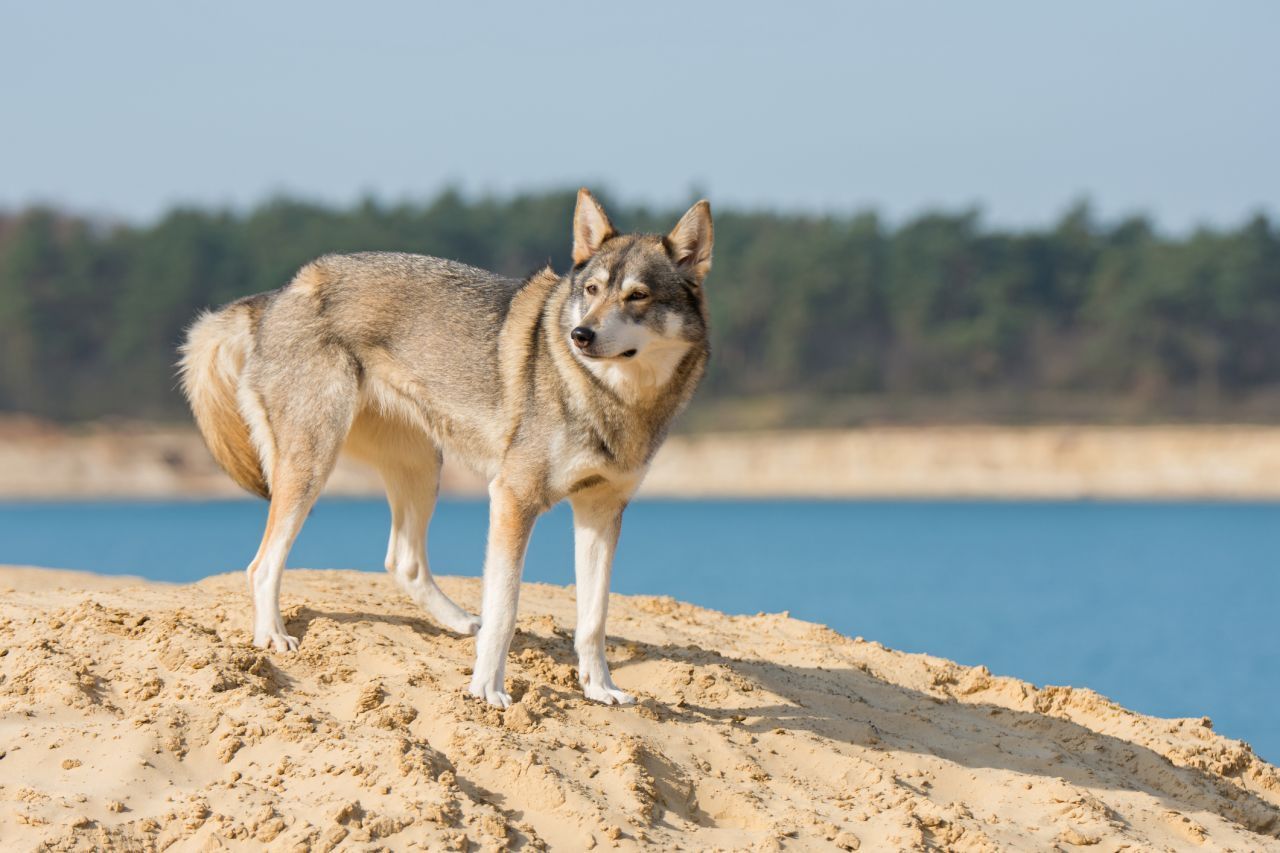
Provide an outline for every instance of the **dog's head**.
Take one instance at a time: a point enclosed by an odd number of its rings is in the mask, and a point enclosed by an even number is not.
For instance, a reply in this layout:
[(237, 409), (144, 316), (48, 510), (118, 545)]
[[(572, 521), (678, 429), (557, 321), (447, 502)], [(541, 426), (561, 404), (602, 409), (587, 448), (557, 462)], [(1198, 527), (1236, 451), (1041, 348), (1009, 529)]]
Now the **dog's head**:
[(688, 210), (668, 235), (638, 234), (618, 235), (598, 201), (584, 188), (579, 191), (574, 218), (573, 269), (569, 275), (571, 288), (565, 332), (571, 352), (591, 371), (620, 390), (623, 385), (634, 391), (664, 386), (677, 365), (692, 348), (705, 346), (707, 333), (703, 283), (712, 263), (713, 225), (708, 201), (700, 201)]

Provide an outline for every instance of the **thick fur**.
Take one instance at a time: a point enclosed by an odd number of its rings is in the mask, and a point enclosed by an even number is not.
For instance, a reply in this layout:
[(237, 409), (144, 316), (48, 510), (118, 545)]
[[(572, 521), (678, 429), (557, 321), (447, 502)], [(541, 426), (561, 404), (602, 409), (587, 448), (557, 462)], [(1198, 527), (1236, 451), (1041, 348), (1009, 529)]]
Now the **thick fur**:
[[(580, 675), (587, 697), (608, 703), (632, 701), (612, 683), (604, 656), (604, 625), (612, 558), (624, 510), (675, 415), (692, 394), (708, 359), (707, 320), (702, 284), (710, 263), (712, 234), (709, 207), (702, 201), (667, 235), (617, 235), (598, 203), (585, 190), (580, 193), (574, 224), (574, 268), (563, 277), (544, 269), (523, 282), (431, 257), (392, 253), (327, 256), (304, 267), (287, 286), (200, 316), (182, 348), (181, 378), (197, 422), (214, 457), (240, 485), (272, 500), (263, 541), (247, 573), (255, 604), (254, 642), (283, 652), (298, 647), (279, 614), (278, 594), (287, 552), (342, 450), (375, 465), (384, 479), (393, 516), (385, 566), (411, 596), (444, 625), (460, 633), (479, 633), (471, 693), (503, 708), (511, 701), (503, 688), (506, 655), (513, 632), (524, 553), (533, 523), (546, 508), (567, 497), (574, 507)], [(466, 613), (439, 591), (427, 566), (425, 536), (436, 498), (442, 450), (446, 450), (489, 478), (491, 503), (481, 619)]]
[(264, 498), (270, 497), (267, 484), (248, 426), (239, 410), (238, 389), (246, 358), (253, 344), (254, 313), (255, 297), (226, 307), (218, 312), (204, 312), (189, 329), (186, 341), (181, 349), (180, 378), (197, 423), (214, 458), (239, 486)]

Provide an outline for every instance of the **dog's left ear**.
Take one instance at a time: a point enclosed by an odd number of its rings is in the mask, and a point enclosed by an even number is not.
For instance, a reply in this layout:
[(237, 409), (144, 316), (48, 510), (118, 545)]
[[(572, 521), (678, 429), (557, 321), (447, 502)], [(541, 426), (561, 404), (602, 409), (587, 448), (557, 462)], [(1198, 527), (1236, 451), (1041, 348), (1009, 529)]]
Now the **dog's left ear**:
[(701, 284), (711, 267), (714, 232), (710, 204), (704, 198), (688, 210), (664, 240), (667, 249), (679, 269), (697, 284)]
[(581, 188), (578, 193), (574, 216), (573, 229), (574, 239), (572, 259), (575, 266), (588, 260), (608, 238), (615, 236), (616, 232), (600, 204), (586, 188)]

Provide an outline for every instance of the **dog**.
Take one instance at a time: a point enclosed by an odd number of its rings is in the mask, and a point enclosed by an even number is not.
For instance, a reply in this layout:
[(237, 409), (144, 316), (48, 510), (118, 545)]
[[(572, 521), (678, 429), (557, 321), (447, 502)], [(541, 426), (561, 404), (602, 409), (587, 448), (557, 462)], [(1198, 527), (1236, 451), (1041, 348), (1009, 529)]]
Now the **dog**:
[[(703, 287), (712, 262), (713, 221), (705, 199), (689, 209), (668, 234), (618, 234), (597, 200), (584, 188), (577, 197), (572, 226), (572, 269), (562, 276), (545, 267), (522, 281), (428, 255), (375, 252), (324, 256), (304, 266), (284, 288), (240, 299), (195, 319), (180, 350), (179, 378), (199, 428), (216, 462), (242, 487), (271, 501), (263, 538), (246, 574), (254, 605), (254, 645), (283, 653), (298, 648), (279, 612), (279, 592), (287, 554), (341, 451), (374, 465), (383, 478), (393, 518), (385, 566), (405, 592), (446, 628), (478, 639), (469, 693), (503, 709), (510, 705), (503, 672), (514, 630), (525, 550), (537, 516), (564, 498), (571, 502), (574, 519), (578, 673), (586, 698), (609, 705), (635, 701), (614, 684), (605, 657), (605, 627), (611, 567), (623, 513), (673, 420), (695, 391), (709, 358), (708, 313)], [(487, 478), (490, 505), (480, 618), (465, 612), (437, 587), (427, 563), (426, 534), (437, 493), (443, 450)]]

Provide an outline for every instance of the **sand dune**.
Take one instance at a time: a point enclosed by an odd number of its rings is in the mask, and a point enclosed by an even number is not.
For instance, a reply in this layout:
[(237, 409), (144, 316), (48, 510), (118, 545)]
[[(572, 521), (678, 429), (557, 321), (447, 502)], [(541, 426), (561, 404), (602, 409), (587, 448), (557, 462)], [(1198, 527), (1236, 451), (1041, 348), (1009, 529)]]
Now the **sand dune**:
[[(504, 714), (463, 696), (474, 643), (433, 627), (383, 576), (341, 571), (291, 571), (285, 579), (284, 613), (302, 648), (291, 657), (263, 653), (249, 646), (249, 605), (241, 575), (218, 576), (191, 586), (101, 583), (86, 591), (77, 576), (24, 570), (0, 578), (0, 845), (5, 849), (333, 849), (539, 849), (1052, 850), (1280, 850), (1280, 772), (1199, 720), (1162, 720), (1134, 714), (1085, 689), (1043, 688), (931, 657), (908, 655), (778, 614), (732, 617), (662, 598), (613, 597), (609, 654), (619, 684), (642, 699), (634, 709), (607, 708), (584, 703), (574, 682), (571, 590), (526, 585), (509, 678), (518, 702)], [(446, 591), (475, 608), (478, 582), (446, 577)]]

